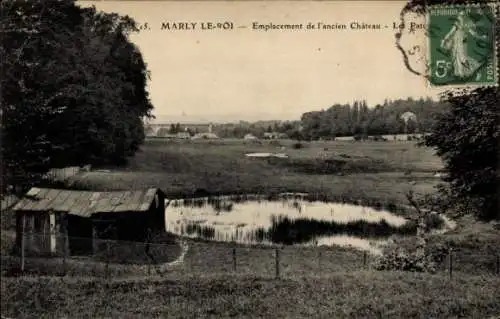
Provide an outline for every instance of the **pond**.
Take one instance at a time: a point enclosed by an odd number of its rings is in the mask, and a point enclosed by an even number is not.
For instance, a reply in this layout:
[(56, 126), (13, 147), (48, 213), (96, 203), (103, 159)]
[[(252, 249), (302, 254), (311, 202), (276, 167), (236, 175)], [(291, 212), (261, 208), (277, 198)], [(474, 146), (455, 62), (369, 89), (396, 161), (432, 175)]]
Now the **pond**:
[[(319, 245), (333, 245), (348, 246), (380, 254), (380, 247), (393, 235), (411, 236), (416, 234), (416, 223), (382, 209), (349, 204), (325, 202), (309, 198), (307, 194), (294, 194), (286, 193), (273, 198), (255, 195), (224, 196), (173, 200), (169, 201), (166, 210), (166, 228), (168, 232), (183, 236), (210, 240), (251, 244)], [(433, 228), (441, 228), (444, 222), (436, 215), (427, 222)]]

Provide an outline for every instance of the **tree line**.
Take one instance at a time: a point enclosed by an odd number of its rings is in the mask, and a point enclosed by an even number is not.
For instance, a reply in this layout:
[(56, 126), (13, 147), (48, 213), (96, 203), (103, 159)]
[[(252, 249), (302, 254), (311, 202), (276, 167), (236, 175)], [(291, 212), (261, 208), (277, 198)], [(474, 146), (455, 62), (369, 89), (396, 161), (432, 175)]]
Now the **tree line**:
[[(446, 109), (445, 103), (435, 101), (429, 98), (425, 99), (422, 98), (418, 99), (406, 98), (408, 99), (387, 100), (382, 104), (378, 104), (370, 108), (365, 100), (355, 101), (351, 104), (336, 104), (325, 110), (309, 112), (302, 115), (301, 121), (302, 129), (301, 134), (303, 138), (308, 140), (325, 139), (331, 139), (341, 136), (361, 136), (390, 134), (419, 133), (429, 132), (434, 124), (437, 115), (443, 113)], [(414, 113), (415, 117), (409, 119), (405, 122), (401, 117), (406, 112)]]
[(124, 162), (127, 157), (135, 153), (144, 139), (143, 117), (151, 117), (152, 106), (146, 89), (149, 73), (140, 51), (127, 37), (138, 29), (135, 22), (131, 17), (110, 13), (98, 12), (94, 7), (80, 8), (74, 0), (54, 1), (41, 1), (6, 1), (1, 3), (2, 19), (0, 50), (2, 119), (2, 146), (2, 190), (15, 188), (21, 191), (40, 180), (50, 168)]
[[(264, 138), (265, 133), (282, 133), (291, 138), (297, 139), (299, 136), (297, 135), (300, 127), (300, 121), (285, 121), (272, 120), (268, 121), (261, 121), (253, 122), (241, 121), (237, 123), (232, 123), (214, 124), (211, 131), (221, 138), (244, 138), (244, 135), (251, 134), (259, 138)], [(210, 124), (188, 124), (172, 123), (167, 126), (162, 127), (156, 131), (150, 126), (146, 124), (145, 131), (147, 136), (151, 136), (164, 137), (170, 134), (187, 133), (192, 136), (198, 133), (208, 132)]]
[[(387, 100), (382, 104), (378, 104), (372, 107), (368, 105), (366, 101), (355, 101), (351, 104), (335, 104), (325, 110), (307, 112), (303, 114), (300, 120), (294, 121), (258, 121), (253, 123), (242, 121), (236, 123), (218, 124), (213, 127), (213, 131), (221, 138), (242, 138), (248, 133), (262, 139), (266, 133), (281, 133), (292, 139), (303, 140), (331, 139), (342, 136), (353, 136), (361, 138), (371, 135), (426, 133), (430, 131), (435, 123), (438, 115), (446, 111), (448, 105), (443, 102), (435, 101), (429, 98), (422, 98), (418, 99), (408, 98), (407, 99)], [(207, 130), (208, 125), (183, 125), (171, 123), (170, 128), (162, 128), (157, 132), (158, 136), (169, 134), (175, 134), (179, 132), (187, 132), (191, 135)], [(416, 116), (410, 118), (406, 121), (400, 117), (408, 111)], [(146, 128), (148, 134), (152, 134), (152, 128)]]

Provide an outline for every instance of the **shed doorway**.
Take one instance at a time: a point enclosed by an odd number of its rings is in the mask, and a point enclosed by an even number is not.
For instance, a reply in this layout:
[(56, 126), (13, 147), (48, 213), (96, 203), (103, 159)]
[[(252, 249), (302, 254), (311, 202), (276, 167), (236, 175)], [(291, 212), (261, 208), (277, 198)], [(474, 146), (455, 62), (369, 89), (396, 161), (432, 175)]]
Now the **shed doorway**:
[(91, 219), (69, 214), (67, 216), (67, 222), (69, 242), (69, 249), (71, 255), (91, 255), (93, 251), (92, 224)]

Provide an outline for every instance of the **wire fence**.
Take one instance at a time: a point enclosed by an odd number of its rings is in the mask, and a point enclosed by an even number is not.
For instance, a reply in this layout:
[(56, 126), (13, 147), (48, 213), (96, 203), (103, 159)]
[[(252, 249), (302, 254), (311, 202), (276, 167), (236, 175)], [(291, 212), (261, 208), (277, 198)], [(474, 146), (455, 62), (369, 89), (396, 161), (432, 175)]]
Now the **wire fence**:
[[(358, 250), (337, 247), (263, 246), (247, 246), (224, 243), (177, 239), (170, 242), (156, 243), (152, 242), (148, 243), (60, 236), (32, 233), (26, 233), (23, 240), (9, 248), (2, 247), (2, 275), (44, 275), (67, 276), (123, 277), (182, 275), (199, 276), (230, 274), (275, 278), (294, 276), (323, 276), (337, 272), (341, 272), (373, 269), (378, 256)], [(500, 255), (498, 251), (472, 253), (460, 250), (449, 250), (446, 256), (438, 264), (437, 271), (447, 273), (451, 278), (462, 271), (471, 274), (500, 276)]]

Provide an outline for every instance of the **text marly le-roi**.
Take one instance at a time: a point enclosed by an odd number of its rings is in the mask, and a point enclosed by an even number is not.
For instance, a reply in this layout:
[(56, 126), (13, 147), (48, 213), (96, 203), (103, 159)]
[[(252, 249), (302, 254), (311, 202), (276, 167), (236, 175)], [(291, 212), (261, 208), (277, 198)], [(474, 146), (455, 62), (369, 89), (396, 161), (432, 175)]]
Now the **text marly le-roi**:
[(223, 22), (162, 22), (161, 26), (161, 30), (196, 30), (194, 29), (208, 30), (221, 29), (225, 30), (234, 28), (233, 22), (225, 21)]

